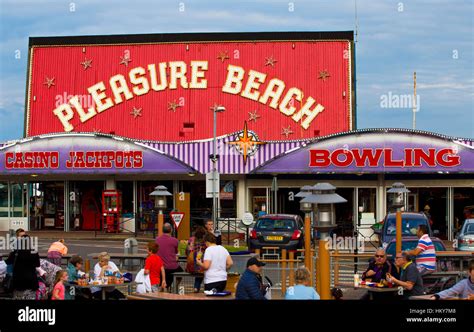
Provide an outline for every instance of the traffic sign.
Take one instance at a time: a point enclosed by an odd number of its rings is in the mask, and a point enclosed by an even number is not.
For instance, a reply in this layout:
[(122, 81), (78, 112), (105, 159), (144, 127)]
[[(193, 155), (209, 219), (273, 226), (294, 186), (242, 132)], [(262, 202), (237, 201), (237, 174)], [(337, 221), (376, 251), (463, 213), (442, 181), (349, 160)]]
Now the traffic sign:
[(253, 223), (254, 219), (253, 214), (248, 212), (244, 213), (242, 221), (242, 222), (245, 226), (249, 226)]
[(183, 220), (185, 214), (180, 212), (172, 212), (171, 211), (170, 216), (174, 223), (176, 227), (176, 229), (178, 229), (182, 220)]

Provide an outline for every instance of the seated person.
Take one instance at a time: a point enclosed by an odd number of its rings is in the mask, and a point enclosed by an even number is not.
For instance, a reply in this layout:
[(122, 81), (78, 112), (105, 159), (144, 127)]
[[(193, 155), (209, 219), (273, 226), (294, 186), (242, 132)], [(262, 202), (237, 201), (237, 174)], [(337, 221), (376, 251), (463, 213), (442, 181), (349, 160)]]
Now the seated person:
[(76, 256), (72, 256), (68, 263), (67, 268), (69, 278), (68, 282), (78, 282), (76, 281), (86, 275), (85, 273), (81, 271), (83, 260), (81, 256), (75, 255)]
[(382, 248), (378, 248), (376, 252), (373, 260), (371, 259), (368, 267), (366, 271), (362, 275), (362, 280), (370, 281), (378, 283), (382, 280), (385, 280), (387, 273), (392, 274), (392, 265), (387, 259), (386, 251)]
[(414, 296), (423, 295), (423, 283), (421, 275), (416, 266), (410, 258), (406, 252), (398, 252), (395, 259), (395, 263), (400, 269), (400, 280), (388, 273), (387, 274), (387, 281), (391, 282), (395, 285), (402, 286), (404, 290), (402, 295), (404, 299), (408, 299), (410, 296)]
[[(84, 278), (88, 278), (88, 274), (81, 271), (83, 262), (83, 258), (77, 255), (72, 256), (67, 265), (68, 279), (69, 282), (76, 283), (79, 279)], [(75, 294), (74, 299), (88, 299), (92, 296), (89, 289), (79, 289), (75, 288)], [(70, 293), (70, 287), (66, 287), (66, 299), (71, 299), (74, 297)]]
[(286, 294), (285, 299), (290, 300), (319, 300), (320, 296), (319, 295), (314, 288), (310, 286), (311, 274), (309, 270), (305, 267), (301, 267), (297, 269), (295, 276), (296, 281), (296, 285), (288, 288)]
[[(121, 273), (116, 265), (116, 264), (110, 261), (110, 255), (106, 252), (101, 252), (98, 257), (98, 261), (94, 268), (94, 274), (96, 278), (102, 278), (106, 276), (106, 272), (113, 274), (117, 272)], [(126, 297), (118, 290), (114, 287), (108, 287), (106, 290), (107, 293), (106, 296), (107, 299), (122, 299)], [(99, 300), (102, 296), (100, 287), (92, 287), (91, 289), (93, 297)]]
[(450, 288), (433, 295), (430, 299), (440, 299), (459, 298), (463, 299), (474, 300), (474, 260), (471, 260), (469, 264), (469, 273), (468, 277), (462, 280)]

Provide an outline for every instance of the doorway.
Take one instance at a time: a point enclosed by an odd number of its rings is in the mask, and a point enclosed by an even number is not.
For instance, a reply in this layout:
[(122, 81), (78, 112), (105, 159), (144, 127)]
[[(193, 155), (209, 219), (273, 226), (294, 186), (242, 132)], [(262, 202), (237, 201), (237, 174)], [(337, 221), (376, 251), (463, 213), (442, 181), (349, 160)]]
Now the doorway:
[(71, 215), (70, 218), (71, 226), (70, 228), (74, 230), (102, 230), (102, 206), (101, 195), (104, 188), (104, 181), (72, 181), (69, 186), (70, 190), (69, 196), (70, 210)]

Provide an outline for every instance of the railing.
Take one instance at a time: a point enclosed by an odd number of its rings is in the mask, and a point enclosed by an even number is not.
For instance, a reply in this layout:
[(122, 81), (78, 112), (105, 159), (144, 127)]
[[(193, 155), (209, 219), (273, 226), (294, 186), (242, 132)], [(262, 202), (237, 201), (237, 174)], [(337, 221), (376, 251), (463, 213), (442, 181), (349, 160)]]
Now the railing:
[[(257, 249), (255, 253), (260, 256), (260, 260), (267, 264), (262, 268), (262, 276), (270, 279), (273, 284), (272, 289), (275, 293), (272, 292), (272, 297), (280, 298), (284, 298), (288, 287), (295, 286), (295, 271), (300, 267), (304, 266), (304, 250), (295, 250), (288, 251), (285, 249), (280, 249), (277, 247), (265, 247), (261, 250)], [(306, 268), (310, 269), (311, 276), (310, 285), (316, 288), (316, 271), (317, 257), (316, 252), (312, 250), (313, 257), (311, 266)]]
[(216, 228), (220, 231), (222, 235), (226, 235), (227, 245), (234, 245), (233, 239), (231, 238), (231, 234), (233, 235), (237, 234), (237, 238), (240, 240), (241, 235), (243, 235), (243, 243), (248, 243), (248, 228), (242, 224), (241, 219), (233, 218), (218, 218)]

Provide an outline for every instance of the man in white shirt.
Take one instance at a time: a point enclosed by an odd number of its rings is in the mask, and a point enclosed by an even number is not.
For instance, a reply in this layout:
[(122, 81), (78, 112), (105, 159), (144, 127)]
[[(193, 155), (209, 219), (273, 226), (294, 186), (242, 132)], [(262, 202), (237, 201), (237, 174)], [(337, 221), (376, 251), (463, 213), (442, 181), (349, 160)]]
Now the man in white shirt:
[(227, 250), (222, 246), (216, 244), (216, 238), (212, 233), (208, 233), (203, 237), (207, 248), (205, 251), (203, 259), (197, 260), (197, 264), (203, 268), (204, 272), (204, 287), (205, 291), (216, 290), (216, 292), (221, 292), (225, 290), (227, 281), (227, 271), (233, 264), (232, 258)]
[[(114, 262), (110, 261), (110, 255), (106, 252), (101, 252), (98, 257), (98, 262), (94, 267), (94, 275), (96, 279), (105, 277), (109, 272), (111, 276), (117, 272), (120, 273), (118, 268)], [(122, 299), (126, 297), (118, 290), (114, 287), (107, 287), (106, 290), (107, 293), (106, 296), (107, 299)], [(97, 287), (92, 287), (91, 291), (94, 298), (101, 298), (101, 288)]]

